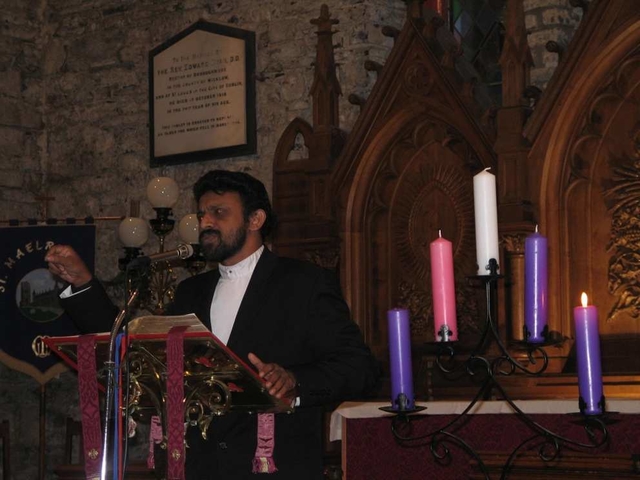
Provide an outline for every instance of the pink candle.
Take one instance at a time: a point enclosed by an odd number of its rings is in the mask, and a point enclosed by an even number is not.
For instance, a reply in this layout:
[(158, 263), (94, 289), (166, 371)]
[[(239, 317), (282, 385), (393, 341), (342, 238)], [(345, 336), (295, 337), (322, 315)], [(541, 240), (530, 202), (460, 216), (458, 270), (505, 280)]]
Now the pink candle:
[(443, 238), (439, 230), (439, 238), (430, 243), (431, 275), (434, 317), (435, 337), (435, 341), (458, 341), (453, 264), (452, 243)]

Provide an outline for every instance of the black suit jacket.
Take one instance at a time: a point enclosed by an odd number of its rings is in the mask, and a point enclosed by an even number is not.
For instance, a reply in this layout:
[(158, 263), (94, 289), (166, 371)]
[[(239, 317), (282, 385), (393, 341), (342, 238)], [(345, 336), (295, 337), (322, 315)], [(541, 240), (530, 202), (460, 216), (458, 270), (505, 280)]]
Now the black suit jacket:
[[(363, 341), (357, 325), (352, 321), (337, 280), (330, 272), (308, 263), (276, 256), (266, 248), (257, 264), (238, 312), (227, 346), (248, 364), (248, 353), (252, 352), (265, 362), (279, 364), (294, 373), (298, 382), (300, 405), (293, 414), (276, 415), (274, 459), (279, 472), (264, 478), (295, 480), (322, 478), (322, 406), (360, 396), (373, 387), (377, 378), (377, 365)], [(187, 478), (195, 480), (213, 479), (220, 480), (256, 479), (251, 472), (251, 462), (256, 446), (256, 416), (233, 413), (214, 419), (208, 432), (208, 441), (202, 440), (194, 427), (188, 430)], [(195, 313), (210, 329), (210, 307), (214, 291), (220, 277), (218, 269), (186, 279), (179, 285), (174, 302), (168, 310), (169, 314)], [(103, 312), (107, 310), (106, 293), (95, 284), (89, 291), (66, 300), (65, 308), (84, 331), (108, 330), (115, 311), (111, 308), (106, 319), (97, 314), (88, 315), (91, 306), (102, 305)]]

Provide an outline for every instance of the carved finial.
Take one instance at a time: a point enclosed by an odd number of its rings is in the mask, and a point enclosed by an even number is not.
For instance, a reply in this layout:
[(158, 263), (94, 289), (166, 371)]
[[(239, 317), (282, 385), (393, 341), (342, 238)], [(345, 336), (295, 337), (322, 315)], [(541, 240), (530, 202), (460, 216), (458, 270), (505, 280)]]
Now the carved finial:
[(397, 39), (400, 33), (400, 30), (394, 27), (390, 26), (383, 26), (381, 30), (381, 32), (384, 36), (389, 37), (395, 39)]
[(333, 33), (332, 26), (340, 22), (336, 19), (330, 18), (329, 10), (326, 4), (322, 4), (319, 18), (309, 21), (318, 27), (317, 33), (318, 39), (313, 83), (310, 89), (310, 94), (313, 99), (313, 123), (314, 129), (328, 129), (339, 126), (339, 97), (342, 93), (340, 85), (337, 79), (332, 39)]
[(499, 62), (502, 68), (502, 103), (505, 107), (521, 105), (524, 89), (529, 83), (530, 69), (533, 64), (533, 58), (529, 47), (524, 17), (524, 9), (522, 0), (507, 0), (505, 15), (505, 22), (506, 28), (503, 49)]
[(364, 62), (364, 66), (365, 70), (375, 72), (379, 74), (382, 70), (383, 69), (383, 65), (377, 62), (371, 60), (367, 60)]
[(561, 61), (565, 50), (563, 45), (556, 41), (551, 40), (546, 43), (545, 47), (547, 51), (553, 53), (557, 53), (559, 58), (557, 60)]
[(426, 22), (422, 32), (425, 37), (429, 39), (435, 39), (437, 34), (438, 29), (445, 25), (445, 21), (438, 15), (434, 15), (429, 22)]
[(310, 20), (310, 23), (318, 26), (318, 33), (323, 32), (331, 32), (331, 26), (339, 23), (339, 20), (330, 18), (329, 10), (327, 4), (321, 4), (320, 18)]

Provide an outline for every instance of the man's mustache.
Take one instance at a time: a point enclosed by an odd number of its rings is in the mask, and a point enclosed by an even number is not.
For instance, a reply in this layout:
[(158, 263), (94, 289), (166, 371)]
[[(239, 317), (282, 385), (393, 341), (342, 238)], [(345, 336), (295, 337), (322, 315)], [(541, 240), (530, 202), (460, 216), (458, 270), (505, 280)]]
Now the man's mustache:
[(219, 237), (221, 236), (221, 232), (219, 230), (211, 229), (207, 229), (202, 231), (199, 233), (199, 238), (201, 242), (206, 237), (210, 235), (215, 235)]

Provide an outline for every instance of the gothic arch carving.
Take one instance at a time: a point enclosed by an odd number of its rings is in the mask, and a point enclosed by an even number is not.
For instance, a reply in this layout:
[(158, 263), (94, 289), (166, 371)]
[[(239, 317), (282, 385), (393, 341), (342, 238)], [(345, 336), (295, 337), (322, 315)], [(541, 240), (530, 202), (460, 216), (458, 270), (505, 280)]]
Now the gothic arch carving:
[(587, 291), (601, 308), (601, 333), (609, 334), (633, 331), (640, 332), (640, 322), (632, 323), (623, 310), (634, 312), (633, 304), (640, 301), (640, 293), (621, 284), (631, 282), (628, 272), (620, 271), (622, 250), (619, 237), (631, 234), (616, 227), (627, 211), (616, 210), (615, 205), (620, 202), (620, 195), (630, 195), (623, 185), (628, 180), (628, 169), (633, 166), (638, 154), (634, 139), (640, 124), (640, 48), (640, 21), (626, 27), (606, 44), (585, 69), (590, 75), (576, 76), (578, 82), (568, 93), (556, 117), (545, 154), (539, 191), (543, 229), (549, 235), (549, 244), (556, 247), (550, 250), (550, 288), (561, 293), (550, 297), (550, 313), (552, 328), (572, 337), (571, 308), (578, 303), (580, 291)]
[(425, 110), (406, 109), (393, 116), (370, 142), (353, 169), (353, 177), (343, 194), (346, 208), (342, 209), (341, 228), (343, 237), (342, 274), (348, 287), (347, 296), (355, 317), (359, 319), (370, 344), (382, 348), (386, 340), (383, 322), (387, 309), (398, 305), (411, 311), (413, 341), (419, 343), (433, 339), (431, 301), (429, 245), (441, 229), (444, 236), (453, 242), (456, 270), (457, 296), (467, 301), (459, 301), (459, 329), (467, 334), (477, 332), (478, 308), (476, 293), (470, 290), (465, 278), (475, 272), (475, 245), (473, 225), (473, 201), (472, 176), (492, 159), (481, 161), (478, 153), (455, 127)]
[(313, 129), (309, 123), (297, 116), (286, 128), (282, 134), (277, 144), (274, 156), (274, 171), (285, 170), (289, 168), (295, 168), (299, 169), (300, 165), (290, 166), (288, 160), (290, 152), (294, 149), (297, 135), (301, 135), (307, 148), (311, 150), (313, 137)]

